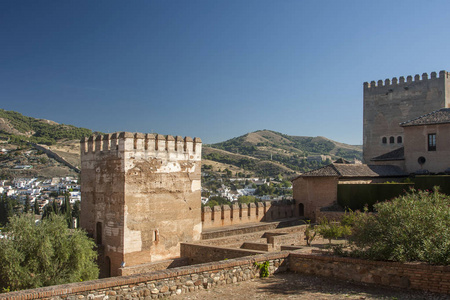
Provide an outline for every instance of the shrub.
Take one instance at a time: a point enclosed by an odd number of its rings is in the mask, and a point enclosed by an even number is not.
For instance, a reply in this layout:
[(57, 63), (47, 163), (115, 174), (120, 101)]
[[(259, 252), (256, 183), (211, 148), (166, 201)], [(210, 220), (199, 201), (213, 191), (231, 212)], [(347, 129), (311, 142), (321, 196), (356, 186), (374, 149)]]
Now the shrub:
[(346, 225), (341, 225), (340, 223), (336, 222), (330, 222), (325, 218), (324, 217), (321, 221), (320, 225), (317, 226), (317, 231), (323, 238), (328, 239), (330, 244), (332, 239), (337, 239), (344, 236), (350, 235), (351, 231), (351, 230), (350, 226)]
[(350, 241), (353, 248), (352, 255), (376, 260), (409, 261), (422, 261), (437, 264), (448, 265), (450, 261), (450, 197), (440, 193), (435, 189), (431, 191), (416, 191), (412, 189), (405, 195), (396, 198), (391, 201), (379, 203), (374, 206), (377, 214), (358, 214), (355, 219), (355, 223)]

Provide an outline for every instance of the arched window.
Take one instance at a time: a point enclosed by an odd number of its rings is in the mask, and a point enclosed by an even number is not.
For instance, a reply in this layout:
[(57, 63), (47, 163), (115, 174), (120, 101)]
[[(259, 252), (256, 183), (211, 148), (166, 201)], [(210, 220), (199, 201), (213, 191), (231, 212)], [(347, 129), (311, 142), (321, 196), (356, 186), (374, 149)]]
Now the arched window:
[(387, 138), (385, 137), (382, 138), (382, 143), (385, 144), (387, 143)]
[(391, 136), (389, 141), (391, 145), (392, 144), (395, 143), (395, 138), (392, 136)]
[(397, 143), (400, 144), (402, 143), (402, 138), (403, 137), (399, 136), (397, 138)]

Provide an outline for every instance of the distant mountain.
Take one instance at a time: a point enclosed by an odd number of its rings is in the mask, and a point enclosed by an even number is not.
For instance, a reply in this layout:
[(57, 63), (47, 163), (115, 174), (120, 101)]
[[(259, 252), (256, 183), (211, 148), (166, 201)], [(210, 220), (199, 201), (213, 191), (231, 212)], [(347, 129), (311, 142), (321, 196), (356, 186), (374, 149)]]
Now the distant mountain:
[(286, 175), (311, 170), (331, 162), (328, 159), (321, 162), (308, 160), (307, 156), (314, 156), (323, 155), (330, 156), (331, 160), (342, 158), (349, 160), (362, 159), (362, 147), (344, 144), (322, 137), (291, 136), (268, 130), (261, 130), (254, 132), (222, 142), (210, 145), (204, 145), (203, 150), (203, 158), (210, 161), (218, 162), (235, 166), (243, 170), (251, 171), (257, 175), (268, 175), (272, 176), (278, 174)]
[(71, 125), (59, 124), (53, 121), (28, 117), (14, 111), (7, 111), (0, 108), (0, 138), (9, 140), (14, 143), (26, 142), (30, 142), (50, 145), (51, 144), (55, 144), (57, 140), (66, 139), (73, 140), (92, 135), (93, 131), (89, 129), (76, 127)]
[[(344, 144), (322, 137), (291, 136), (268, 130), (261, 130), (237, 137), (223, 142), (210, 145), (203, 144), (202, 157), (202, 169), (204, 174), (211, 173), (222, 176), (224, 172), (231, 173), (233, 177), (256, 176), (261, 177), (281, 175), (286, 178), (290, 178), (301, 172), (309, 171), (330, 163), (330, 159), (322, 161), (308, 160), (308, 156), (328, 155), (332, 160), (339, 158), (344, 158), (348, 160), (362, 159), (362, 147)], [(25, 151), (27, 142), (51, 145), (52, 151), (64, 157), (75, 165), (79, 165), (80, 158), (79, 149), (79, 139), (96, 133), (89, 129), (76, 127), (71, 125), (59, 124), (53, 121), (24, 116), (17, 112), (0, 109), (0, 140), (9, 140), (9, 147), (18, 146)], [(0, 170), (7, 166), (0, 162)]]

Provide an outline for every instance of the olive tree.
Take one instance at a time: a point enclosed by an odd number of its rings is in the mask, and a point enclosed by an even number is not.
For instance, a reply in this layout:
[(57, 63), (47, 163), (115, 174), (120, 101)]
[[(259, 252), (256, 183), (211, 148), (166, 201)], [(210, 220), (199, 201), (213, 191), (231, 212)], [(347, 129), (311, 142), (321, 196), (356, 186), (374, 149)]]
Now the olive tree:
[(82, 230), (69, 230), (63, 216), (53, 215), (37, 223), (31, 214), (10, 217), (9, 223), (5, 229), (6, 237), (0, 240), (0, 288), (10, 290), (17, 290), (89, 280), (98, 278), (98, 268), (95, 262), (97, 254), (94, 248), (95, 244)]

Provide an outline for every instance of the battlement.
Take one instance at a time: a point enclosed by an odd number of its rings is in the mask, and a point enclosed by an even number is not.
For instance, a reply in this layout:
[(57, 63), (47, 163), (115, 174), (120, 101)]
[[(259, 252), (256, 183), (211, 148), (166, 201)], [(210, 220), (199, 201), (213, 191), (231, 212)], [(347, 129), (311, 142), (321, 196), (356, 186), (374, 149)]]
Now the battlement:
[(414, 78), (410, 75), (406, 77), (406, 82), (404, 76), (400, 76), (399, 78), (395, 77), (392, 78), (392, 81), (389, 79), (375, 81), (367, 82), (363, 82), (364, 90), (372, 90), (377, 89), (383, 87), (394, 87), (399, 85), (415, 83), (422, 82), (432, 81), (438, 79), (449, 78), (449, 73), (444, 70), (440, 70), (438, 78), (436, 72), (431, 72), (429, 78), (427, 73), (423, 73), (421, 79), (419, 74), (415, 74)]
[(179, 136), (174, 137), (170, 135), (165, 136), (161, 135), (125, 132), (116, 133), (101, 135), (94, 135), (80, 140), (81, 154), (96, 153), (102, 153), (122, 151), (128, 151), (152, 153), (157, 154), (155, 153), (197, 154), (201, 153), (202, 142), (200, 138), (183, 137)]

